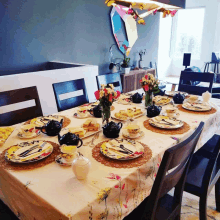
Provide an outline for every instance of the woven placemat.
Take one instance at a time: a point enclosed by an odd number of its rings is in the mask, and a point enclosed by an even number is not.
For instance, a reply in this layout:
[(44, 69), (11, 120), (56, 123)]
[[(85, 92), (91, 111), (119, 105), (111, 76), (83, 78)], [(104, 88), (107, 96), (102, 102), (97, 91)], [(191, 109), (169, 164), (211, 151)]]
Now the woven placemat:
[(47, 157), (41, 160), (34, 162), (23, 164), (10, 162), (5, 159), (5, 154), (6, 152), (10, 147), (4, 150), (0, 155), (0, 167), (4, 169), (12, 170), (16, 171), (31, 170), (42, 167), (51, 163), (55, 162), (55, 159), (60, 153), (59, 145), (53, 142), (49, 141), (44, 141), (50, 143), (53, 147), (53, 151), (50, 156)]
[(182, 105), (178, 105), (177, 107), (180, 111), (194, 114), (206, 115), (213, 114), (217, 111), (214, 107), (210, 108), (212, 109), (208, 111), (194, 111), (188, 110), (183, 108)]
[(176, 129), (169, 130), (171, 129), (164, 129), (155, 127), (151, 125), (150, 126), (149, 120), (150, 119), (146, 120), (143, 123), (143, 124), (145, 128), (154, 132), (162, 134), (173, 135), (182, 134), (188, 132), (190, 129), (189, 123), (188, 125), (186, 122), (182, 122), (185, 124), (180, 128)]
[(152, 155), (152, 152), (150, 148), (146, 145), (140, 142), (138, 142), (144, 146), (144, 154), (141, 156), (137, 158), (129, 160), (118, 160), (109, 158), (105, 156), (100, 152), (100, 149), (101, 145), (106, 141), (103, 141), (95, 146), (92, 150), (92, 155), (95, 160), (106, 166), (118, 168), (131, 168), (140, 166), (144, 164), (151, 159)]
[[(63, 122), (63, 126), (62, 127), (64, 128), (68, 126), (71, 122), (71, 121), (68, 117), (60, 115), (58, 116), (63, 117), (64, 121)], [(25, 124), (29, 124), (32, 119), (29, 120), (24, 123)]]

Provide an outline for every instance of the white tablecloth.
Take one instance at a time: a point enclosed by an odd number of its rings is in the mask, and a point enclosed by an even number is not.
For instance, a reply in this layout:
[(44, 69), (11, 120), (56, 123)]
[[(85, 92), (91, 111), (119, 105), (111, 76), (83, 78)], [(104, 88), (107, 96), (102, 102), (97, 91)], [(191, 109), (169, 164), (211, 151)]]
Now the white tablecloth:
[[(189, 132), (181, 135), (167, 135), (155, 133), (144, 128), (142, 122), (148, 118), (144, 115), (137, 120), (146, 136), (139, 140), (149, 146), (153, 153), (152, 158), (145, 164), (139, 167), (126, 169), (107, 167), (96, 161), (92, 156), (92, 148), (89, 146), (83, 146), (78, 150), (91, 161), (91, 168), (87, 180), (78, 180), (72, 171), (71, 167), (67, 168), (62, 167), (54, 162), (41, 168), (36, 169), (29, 171), (18, 171), (4, 170), (4, 176), (11, 176), (17, 180), (16, 185), (22, 188), (29, 197), (36, 196), (38, 199), (38, 204), (42, 204), (44, 208), (44, 203), (48, 204), (51, 211), (56, 210), (60, 213), (59, 217), (53, 217), (53, 219), (72, 219), (76, 220), (93, 219), (121, 219), (128, 214), (146, 198), (149, 194), (164, 152), (168, 148), (185, 139), (194, 131), (201, 121), (205, 121), (205, 126), (197, 147), (200, 147), (217, 131), (220, 124), (220, 112), (210, 115), (199, 115), (186, 113), (180, 111), (180, 118), (189, 124), (191, 128)], [(72, 109), (59, 113), (71, 118), (71, 124), (67, 127), (79, 126), (87, 119), (77, 119), (72, 116), (76, 109)], [(2, 151), (10, 146), (23, 141), (16, 136), (20, 125), (16, 129), (5, 144), (0, 150)], [(21, 216), (22, 219), (28, 219), (27, 215), (21, 211), (20, 206), (13, 206), (13, 211)], [(6, 199), (10, 191), (6, 192), (4, 187), (0, 193), (1, 199), (7, 203), (10, 203), (10, 199)], [(36, 139), (43, 140), (49, 140), (58, 143), (57, 137), (49, 137), (43, 134)], [(122, 105), (114, 103), (115, 109), (112, 115), (117, 111), (131, 106)], [(95, 141), (96, 144), (106, 139), (101, 132), (98, 140)], [(219, 100), (211, 99), (215, 104), (219, 104)], [(0, 184), (7, 184), (2, 181), (0, 176)], [(40, 206), (36, 206), (36, 210), (40, 210)], [(85, 143), (92, 138), (86, 138)], [(9, 196), (14, 196), (15, 191)], [(21, 202), (25, 205), (25, 199)], [(26, 210), (31, 213), (34, 210)], [(47, 219), (43, 215), (41, 219)], [(97, 119), (100, 123), (102, 119)], [(144, 107), (144, 104), (138, 106)]]

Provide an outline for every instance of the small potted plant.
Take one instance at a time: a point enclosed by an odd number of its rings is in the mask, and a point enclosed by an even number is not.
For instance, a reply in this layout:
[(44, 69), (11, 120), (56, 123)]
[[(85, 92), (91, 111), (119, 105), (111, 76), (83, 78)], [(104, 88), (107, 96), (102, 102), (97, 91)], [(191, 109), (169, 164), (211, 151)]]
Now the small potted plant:
[(125, 48), (124, 56), (123, 63), (122, 62), (121, 67), (124, 69), (124, 73), (127, 74), (130, 72), (130, 59), (128, 56), (127, 58), (128, 48), (127, 46), (123, 44), (122, 46)]

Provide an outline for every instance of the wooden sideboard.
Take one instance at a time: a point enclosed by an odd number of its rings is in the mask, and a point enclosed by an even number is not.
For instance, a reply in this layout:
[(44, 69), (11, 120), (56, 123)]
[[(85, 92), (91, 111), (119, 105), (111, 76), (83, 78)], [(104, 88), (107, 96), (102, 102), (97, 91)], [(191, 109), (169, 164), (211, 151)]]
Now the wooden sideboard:
[(139, 70), (133, 70), (128, 74), (121, 74), (121, 78), (122, 84), (123, 93), (124, 93), (139, 89), (141, 88), (141, 86), (139, 82), (142, 78), (143, 77), (148, 73), (150, 73), (154, 75), (155, 77), (156, 71), (155, 69), (151, 69), (143, 70), (145, 69), (141, 69)]

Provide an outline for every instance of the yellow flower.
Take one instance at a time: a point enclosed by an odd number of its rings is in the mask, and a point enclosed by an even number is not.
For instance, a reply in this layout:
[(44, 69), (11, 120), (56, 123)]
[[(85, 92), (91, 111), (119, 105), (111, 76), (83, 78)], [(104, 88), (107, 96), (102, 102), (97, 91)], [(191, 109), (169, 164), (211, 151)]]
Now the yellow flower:
[(115, 0), (106, 0), (105, 3), (108, 7), (112, 6), (113, 3), (115, 3)]
[(139, 19), (138, 22), (138, 24), (141, 24), (145, 25), (145, 20), (143, 19)]
[(113, 84), (109, 84), (109, 86), (112, 88), (110, 89), (114, 89), (114, 85)]
[(107, 198), (111, 191), (111, 188), (108, 187), (104, 189), (101, 189), (99, 193), (98, 192), (98, 196), (97, 199), (99, 203), (103, 201)]

